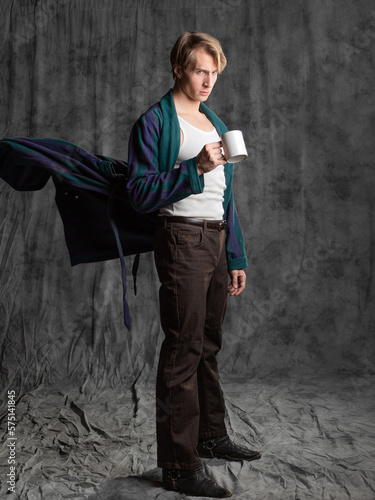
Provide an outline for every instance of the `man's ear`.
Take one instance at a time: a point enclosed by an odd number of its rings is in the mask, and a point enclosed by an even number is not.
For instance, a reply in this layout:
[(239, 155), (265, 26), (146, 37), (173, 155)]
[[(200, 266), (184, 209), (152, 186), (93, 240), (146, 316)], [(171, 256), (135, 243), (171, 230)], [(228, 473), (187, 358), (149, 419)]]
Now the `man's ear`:
[(182, 74), (182, 69), (180, 65), (176, 64), (173, 69), (174, 73), (176, 78), (181, 78)]

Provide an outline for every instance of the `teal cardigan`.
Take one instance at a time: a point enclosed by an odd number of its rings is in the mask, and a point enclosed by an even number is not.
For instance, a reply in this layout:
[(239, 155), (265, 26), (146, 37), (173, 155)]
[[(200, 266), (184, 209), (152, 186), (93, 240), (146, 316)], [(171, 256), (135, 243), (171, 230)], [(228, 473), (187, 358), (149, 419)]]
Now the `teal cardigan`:
[[(178, 170), (174, 168), (178, 156), (180, 145), (180, 127), (171, 89), (161, 100), (142, 115), (133, 126), (129, 142), (128, 171), (127, 189), (130, 202), (136, 211), (143, 213), (150, 213), (192, 195), (202, 193), (204, 189), (204, 176), (198, 174), (195, 157), (182, 162)], [(235, 206), (233, 195), (233, 164), (227, 163), (225, 169), (226, 188), (224, 194), (224, 217), (227, 221), (227, 234), (226, 251), (228, 266), (228, 271), (247, 267), (247, 261), (242, 230)], [(223, 122), (202, 102), (199, 108), (208, 118), (221, 136), (227, 129)]]

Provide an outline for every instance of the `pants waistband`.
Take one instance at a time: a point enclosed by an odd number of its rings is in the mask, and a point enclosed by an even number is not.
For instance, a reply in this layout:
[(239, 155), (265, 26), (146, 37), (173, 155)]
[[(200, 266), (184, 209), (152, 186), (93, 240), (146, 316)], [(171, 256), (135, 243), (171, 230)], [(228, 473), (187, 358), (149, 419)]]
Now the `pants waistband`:
[(161, 221), (161, 225), (165, 227), (167, 223), (180, 223), (189, 224), (197, 226), (204, 228), (217, 230), (219, 231), (224, 230), (227, 226), (226, 220), (211, 220), (195, 218), (186, 217), (178, 216), (160, 216)]

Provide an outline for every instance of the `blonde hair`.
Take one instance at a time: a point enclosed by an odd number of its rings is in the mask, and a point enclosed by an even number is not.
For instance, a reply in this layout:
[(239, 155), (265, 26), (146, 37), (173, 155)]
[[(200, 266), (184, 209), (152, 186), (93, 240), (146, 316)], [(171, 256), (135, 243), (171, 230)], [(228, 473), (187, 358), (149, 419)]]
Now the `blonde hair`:
[(172, 67), (173, 78), (176, 78), (174, 70), (176, 66), (180, 66), (182, 69), (186, 69), (191, 63), (195, 63), (194, 53), (197, 48), (202, 48), (214, 58), (219, 74), (223, 71), (227, 63), (226, 58), (223, 52), (220, 42), (215, 38), (205, 33), (193, 31), (185, 31), (180, 36), (172, 49), (170, 56), (170, 60)]

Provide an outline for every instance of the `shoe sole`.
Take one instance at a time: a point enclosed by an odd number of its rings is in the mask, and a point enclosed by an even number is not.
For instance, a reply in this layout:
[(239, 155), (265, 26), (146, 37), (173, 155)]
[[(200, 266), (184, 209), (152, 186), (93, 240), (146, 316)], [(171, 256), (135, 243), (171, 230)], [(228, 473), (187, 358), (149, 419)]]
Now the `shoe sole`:
[[(185, 490), (182, 488), (176, 488), (178, 489), (173, 488), (173, 485), (171, 485), (163, 483), (164, 488), (169, 491), (172, 491), (182, 493), (189, 496), (196, 496), (186, 490)], [(231, 492), (227, 492), (229, 493), (224, 497), (206, 497), (209, 498), (227, 498), (232, 497), (232, 493)], [(201, 496), (203, 495), (198, 495)]]
[(252, 461), (260, 459), (262, 456), (262, 454), (259, 454), (251, 458), (242, 458), (230, 457), (225, 455), (221, 455), (216, 453), (212, 456), (211, 454), (198, 453), (201, 458), (218, 458), (225, 459), (231, 461)]

